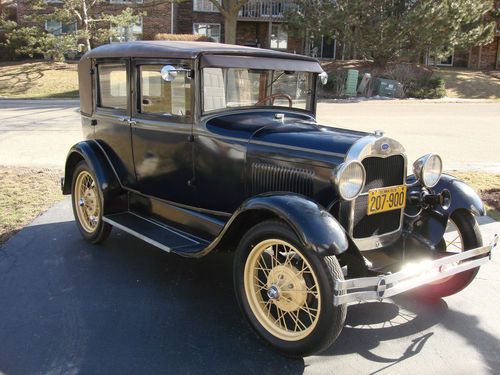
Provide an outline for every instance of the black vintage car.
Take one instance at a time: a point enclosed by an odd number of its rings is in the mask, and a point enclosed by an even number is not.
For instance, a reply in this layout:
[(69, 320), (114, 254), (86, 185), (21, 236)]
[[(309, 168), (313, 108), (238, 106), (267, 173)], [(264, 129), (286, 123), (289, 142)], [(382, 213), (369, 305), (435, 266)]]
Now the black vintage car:
[(484, 247), (474, 215), (485, 215), (483, 204), (473, 190), (464, 183), (442, 172), (442, 160), (437, 154), (428, 154), (413, 163), (413, 175), (407, 175), (407, 159), (403, 145), (379, 132), (366, 133), (323, 126), (315, 121), (316, 87), (326, 76), (316, 58), (246, 47), (196, 42), (157, 42), (145, 41), (101, 46), (85, 54), (79, 64), (81, 114), (85, 140), (72, 147), (67, 158), (62, 188), (64, 194), (71, 194), (77, 226), (85, 239), (96, 244), (106, 240), (113, 225), (163, 250), (187, 257), (202, 257), (215, 250), (234, 251), (234, 287), (241, 310), (253, 328), (267, 341), (287, 355), (306, 355), (323, 350), (333, 343), (343, 327), (348, 303), (385, 298), (416, 288), (415, 296), (438, 298), (456, 293), (472, 282), (481, 264), (486, 263), (496, 241)]

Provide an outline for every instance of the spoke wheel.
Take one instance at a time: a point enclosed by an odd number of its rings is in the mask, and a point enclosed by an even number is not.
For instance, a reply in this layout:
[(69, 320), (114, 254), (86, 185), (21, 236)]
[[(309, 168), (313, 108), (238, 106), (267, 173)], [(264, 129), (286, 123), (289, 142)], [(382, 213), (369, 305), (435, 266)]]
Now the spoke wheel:
[(240, 308), (252, 328), (265, 340), (275, 348), (287, 356), (300, 357), (320, 352), (331, 346), (342, 330), (346, 315), (346, 305), (334, 306), (333, 301), (335, 280), (343, 280), (343, 273), (336, 257), (319, 255), (316, 251), (305, 248), (288, 225), (278, 220), (266, 220), (250, 228), (241, 240), (236, 251), (234, 261), (234, 283), (237, 300)]
[(81, 171), (77, 176), (74, 196), (77, 215), (80, 223), (85, 231), (91, 233), (95, 231), (98, 226), (100, 218), (100, 208), (98, 192), (94, 179), (88, 171)]
[(102, 195), (94, 173), (88, 166), (85, 161), (81, 161), (75, 168), (73, 175), (72, 186), (72, 203), (76, 224), (82, 236), (88, 241), (95, 244), (103, 241), (109, 236), (111, 229), (111, 225), (104, 222), (102, 218), (103, 212), (103, 202), (101, 198)]
[(244, 276), (245, 291), (250, 307), (258, 320), (268, 331), (283, 340), (292, 341), (300, 340), (308, 336), (317, 324), (321, 308), (321, 293), (318, 287), (318, 280), (309, 263), (291, 244), (279, 239), (271, 239), (260, 242), (252, 249), (245, 266)]
[[(457, 210), (449, 218), (446, 229), (440, 244), (441, 252), (437, 255), (440, 257), (450, 256), (468, 250), (482, 246), (482, 240), (478, 225), (474, 217), (469, 211), (463, 210)], [(417, 293), (428, 299), (437, 299), (455, 294), (462, 290), (472, 282), (479, 271), (479, 267), (477, 267), (428, 284), (418, 289)]]

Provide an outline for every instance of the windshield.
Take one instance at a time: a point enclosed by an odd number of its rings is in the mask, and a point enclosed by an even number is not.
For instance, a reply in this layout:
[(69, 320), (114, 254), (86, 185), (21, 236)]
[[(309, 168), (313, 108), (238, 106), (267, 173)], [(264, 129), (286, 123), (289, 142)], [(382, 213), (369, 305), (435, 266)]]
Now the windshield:
[(203, 68), (203, 96), (204, 112), (212, 111), (227, 108), (233, 108), (255, 106), (286, 107), (311, 111), (312, 106), (312, 91), (313, 73), (305, 72), (296, 72), (272, 70), (260, 70), (244, 68)]

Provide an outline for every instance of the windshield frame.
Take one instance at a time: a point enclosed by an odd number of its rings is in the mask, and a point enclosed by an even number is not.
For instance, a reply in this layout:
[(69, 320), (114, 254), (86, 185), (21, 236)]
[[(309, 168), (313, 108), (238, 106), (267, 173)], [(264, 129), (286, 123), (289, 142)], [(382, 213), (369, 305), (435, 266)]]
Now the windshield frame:
[[(317, 92), (318, 73), (302, 71), (294, 71), (294, 73), (306, 73), (311, 74), (311, 79), (310, 88), (311, 92), (308, 96), (305, 109), (294, 107), (275, 105), (253, 105), (245, 106), (225, 107), (207, 111), (205, 108), (204, 83), (204, 70), (208, 67), (200, 67), (198, 77), (199, 87), (198, 92), (200, 99), (199, 101), (200, 105), (200, 114), (201, 116), (217, 114), (231, 111), (248, 110), (250, 109), (257, 110), (280, 111), (278, 112), (288, 111), (311, 115), (315, 118), (316, 112), (316, 108), (317, 102), (316, 98)], [(236, 67), (232, 68), (220, 68), (222, 69), (254, 69), (249, 67), (242, 68)], [(280, 70), (266, 69), (261, 69), (264, 70), (276, 72)]]

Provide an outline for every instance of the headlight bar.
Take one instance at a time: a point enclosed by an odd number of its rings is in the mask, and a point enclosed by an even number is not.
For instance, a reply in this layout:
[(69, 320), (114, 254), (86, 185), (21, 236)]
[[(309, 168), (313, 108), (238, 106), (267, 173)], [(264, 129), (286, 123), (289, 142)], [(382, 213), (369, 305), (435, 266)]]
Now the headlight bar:
[[(400, 271), (392, 274), (386, 274), (374, 277), (368, 277), (344, 280), (335, 280), (334, 305), (346, 304), (371, 300), (381, 300), (424, 285), (482, 265), (490, 260), (492, 251), (496, 246), (498, 242), (498, 237), (496, 234), (489, 245), (465, 251), (461, 253), (430, 261), (423, 262), (413, 269)], [(482, 257), (474, 259), (458, 264), (458, 262), (481, 256)]]

